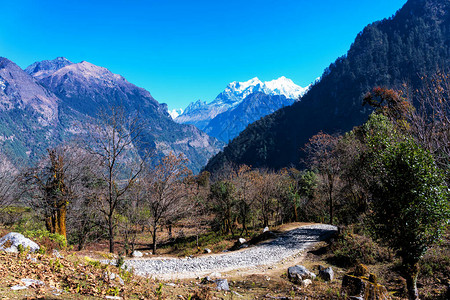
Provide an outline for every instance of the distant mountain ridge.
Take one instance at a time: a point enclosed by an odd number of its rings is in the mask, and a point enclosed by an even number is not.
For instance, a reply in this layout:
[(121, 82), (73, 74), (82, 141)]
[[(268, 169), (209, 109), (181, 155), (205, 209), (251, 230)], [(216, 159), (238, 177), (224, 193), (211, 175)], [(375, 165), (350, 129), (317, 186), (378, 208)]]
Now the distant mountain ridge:
[(404, 82), (413, 90), (421, 87), (421, 76), (431, 75), (439, 70), (450, 71), (450, 0), (409, 0), (393, 17), (367, 25), (358, 35), (346, 55), (339, 58), (325, 70), (319, 82), (315, 83), (299, 102), (279, 110), (250, 125), (218, 154), (211, 159), (205, 169), (212, 172), (219, 169), (225, 164), (230, 163), (277, 169), (293, 165), (298, 167), (303, 154), (302, 149), (309, 138), (320, 131), (331, 133), (348, 131), (354, 126), (362, 124), (372, 111), (368, 106), (362, 106), (362, 100), (365, 93), (377, 86), (392, 88), (400, 88)]
[[(293, 83), (291, 80), (283, 76), (275, 80), (262, 82), (256, 77), (244, 82), (239, 82), (235, 81), (228, 84), (224, 91), (219, 94), (212, 102), (208, 103), (200, 100), (190, 103), (183, 113), (174, 120), (179, 123), (191, 124), (224, 142), (227, 142), (239, 134), (250, 123), (282, 107), (289, 105), (306, 93), (310, 86), (303, 88)], [(252, 104), (255, 109), (248, 111), (243, 115), (239, 115), (243, 109), (235, 109), (245, 101), (250, 101), (251, 99), (259, 101)], [(258, 98), (249, 96), (259, 94)], [(261, 109), (256, 108), (261, 105)], [(238, 119), (238, 124), (234, 123)], [(276, 97), (277, 101), (273, 101)], [(248, 103), (243, 105), (248, 106)]]
[(132, 84), (120, 75), (112, 73), (108, 69), (94, 65), (88, 62), (73, 63), (61, 57), (51, 61), (37, 62), (26, 68), (27, 73), (6, 58), (0, 58), (0, 150), (12, 161), (19, 158), (26, 162), (32, 162), (44, 155), (45, 149), (70, 139), (85, 129), (83, 125), (93, 122), (99, 110), (114, 106), (122, 106), (128, 115), (139, 115), (145, 124), (144, 135), (146, 144), (157, 152), (156, 158), (171, 152), (182, 153), (190, 160), (189, 166), (195, 173), (206, 163), (208, 158), (219, 150), (223, 144), (192, 126), (175, 123), (167, 112), (167, 106), (156, 101), (149, 92)]

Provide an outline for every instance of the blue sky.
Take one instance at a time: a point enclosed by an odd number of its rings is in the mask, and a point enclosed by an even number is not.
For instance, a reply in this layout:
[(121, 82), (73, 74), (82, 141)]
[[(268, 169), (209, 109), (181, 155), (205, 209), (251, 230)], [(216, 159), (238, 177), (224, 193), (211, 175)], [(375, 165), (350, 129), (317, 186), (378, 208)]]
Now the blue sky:
[(357, 34), (369, 23), (389, 17), (402, 7), (406, 0), (388, 0), (368, 1), (364, 0), (318, 1), (290, 0), (228, 1), (212, 0), (204, 1), (138, 0), (40, 1), (1, 1), (2, 15), (0, 19), (0, 55), (9, 58), (23, 68), (36, 61), (63, 56), (74, 62), (85, 60), (122, 75), (131, 82), (150, 91), (157, 101), (168, 103), (170, 108), (184, 108), (192, 101), (199, 99), (210, 101), (232, 81), (244, 81), (256, 76), (263, 81), (285, 76), (302, 86), (306, 86), (322, 73), (325, 68), (338, 57), (346, 53)]

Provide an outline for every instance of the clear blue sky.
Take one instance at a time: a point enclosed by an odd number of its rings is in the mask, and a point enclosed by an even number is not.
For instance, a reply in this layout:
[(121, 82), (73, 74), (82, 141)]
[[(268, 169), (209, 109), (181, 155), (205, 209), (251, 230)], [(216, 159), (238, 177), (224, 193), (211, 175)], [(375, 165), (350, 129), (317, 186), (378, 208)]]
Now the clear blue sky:
[(168, 103), (170, 108), (184, 108), (192, 101), (199, 99), (210, 101), (232, 81), (244, 81), (256, 76), (263, 81), (274, 79), (284, 75), (300, 85), (305, 86), (322, 74), (323, 70), (338, 57), (346, 53), (358, 32), (368, 23), (392, 16), (407, 0), (380, 0), (376, 1), (356, 0), (325, 0), (321, 1), (289, 0), (228, 1), (212, 0), (205, 1), (185, 0), (108, 0), (70, 1), (60, 0), (0, 1), (2, 10), (0, 20), (0, 55), (9, 58), (23, 68), (36, 61), (63, 56), (74, 62), (85, 60), (122, 75), (131, 82), (150, 91), (157, 101)]

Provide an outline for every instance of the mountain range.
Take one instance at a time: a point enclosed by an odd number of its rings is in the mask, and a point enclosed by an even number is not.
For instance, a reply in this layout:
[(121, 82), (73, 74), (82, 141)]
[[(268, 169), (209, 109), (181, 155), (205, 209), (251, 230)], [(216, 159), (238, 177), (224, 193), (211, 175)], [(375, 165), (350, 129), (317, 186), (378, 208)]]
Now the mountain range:
[(205, 169), (212, 172), (218, 170), (227, 163), (240, 164), (276, 169), (292, 166), (299, 166), (303, 154), (302, 149), (311, 137), (320, 131), (328, 133), (345, 132), (366, 121), (372, 110), (368, 106), (361, 106), (364, 95), (375, 87), (400, 88), (406, 83), (412, 91), (422, 86), (422, 76), (433, 75), (439, 70), (450, 71), (450, 0), (409, 0), (394, 16), (368, 25), (358, 34), (346, 55), (339, 58), (325, 70), (320, 80), (313, 85), (303, 97), (301, 101), (285, 107), (251, 124), (219, 153), (211, 159)]
[(174, 120), (179, 123), (191, 124), (222, 141), (227, 142), (237, 136), (247, 125), (280, 108), (291, 105), (301, 97), (309, 88), (309, 86), (303, 88), (293, 83), (291, 80), (283, 76), (275, 80), (262, 82), (256, 77), (244, 82), (235, 81), (229, 84), (212, 102), (208, 103), (199, 100), (192, 103), (179, 115)]
[(46, 149), (72, 139), (88, 127), (84, 125), (94, 122), (100, 110), (116, 106), (122, 107), (128, 116), (139, 115), (144, 125), (143, 135), (147, 146), (155, 150), (157, 158), (172, 152), (183, 153), (189, 160), (189, 166), (195, 173), (206, 163), (208, 158), (219, 151), (224, 144), (194, 127), (196, 126), (175, 123), (167, 112), (167, 105), (158, 103), (149, 92), (132, 84), (120, 75), (112, 73), (107, 69), (87, 62), (73, 63), (65, 58), (60, 57), (53, 60), (37, 62), (23, 70), (13, 62), (5, 58), (0, 58), (0, 151), (12, 162), (19, 160), (29, 163), (35, 162), (44, 155)]

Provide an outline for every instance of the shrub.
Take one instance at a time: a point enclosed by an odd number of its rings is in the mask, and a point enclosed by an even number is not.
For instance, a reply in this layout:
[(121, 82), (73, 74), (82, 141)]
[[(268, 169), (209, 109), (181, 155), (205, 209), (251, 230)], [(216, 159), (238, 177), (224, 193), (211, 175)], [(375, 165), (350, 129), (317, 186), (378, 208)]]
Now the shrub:
[(48, 250), (59, 249), (63, 249), (67, 247), (67, 243), (66, 239), (63, 235), (55, 234), (51, 233), (46, 230), (36, 229), (38, 230), (28, 230), (23, 232), (23, 235), (28, 238), (36, 240), (39, 245), (43, 246)]
[(354, 266), (360, 263), (365, 264), (374, 264), (378, 262), (392, 261), (394, 255), (393, 254), (392, 250), (379, 245), (368, 236), (353, 233), (350, 229), (344, 229), (336, 238), (334, 242), (332, 243), (331, 248), (333, 255), (330, 259), (332, 263), (346, 267)]

